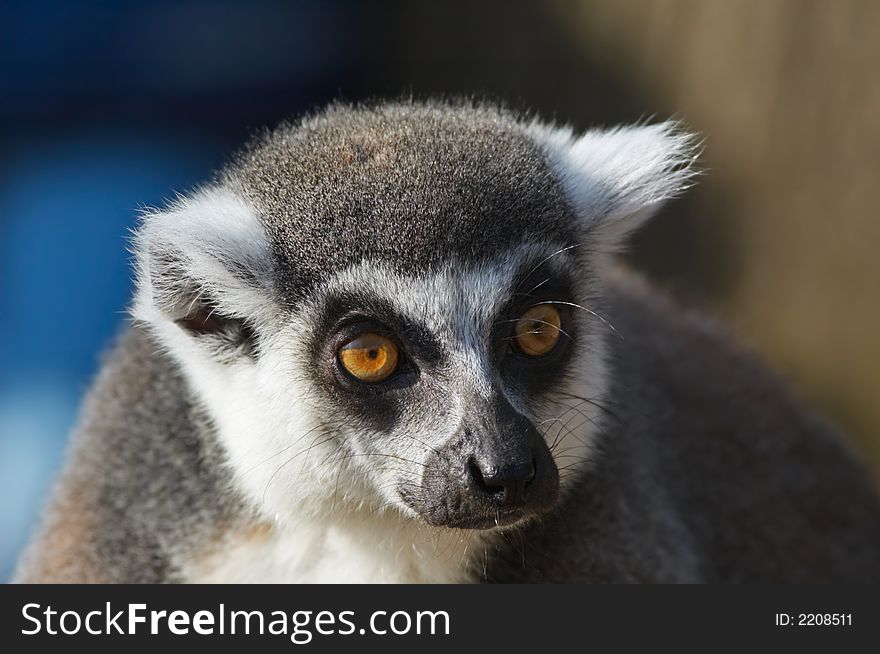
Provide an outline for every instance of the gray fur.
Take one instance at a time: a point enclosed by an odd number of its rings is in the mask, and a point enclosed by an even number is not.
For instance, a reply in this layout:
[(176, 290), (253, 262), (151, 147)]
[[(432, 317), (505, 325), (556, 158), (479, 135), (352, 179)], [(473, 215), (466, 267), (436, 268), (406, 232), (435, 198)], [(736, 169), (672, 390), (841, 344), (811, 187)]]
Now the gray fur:
[[(242, 504), (231, 487), (222, 452), (218, 447), (208, 420), (202, 414), (176, 369), (141, 327), (129, 327), (119, 340), (90, 393), (68, 455), (68, 461), (44, 524), (20, 564), (18, 580), (34, 582), (164, 582), (179, 579), (178, 561), (220, 539), (228, 524), (244, 515)], [(80, 526), (84, 532), (71, 540), (69, 533)]]
[(574, 218), (556, 176), (535, 142), (515, 116), (491, 106), (399, 104), (382, 104), (353, 111), (337, 105), (296, 125), (282, 126), (246, 150), (224, 176), (239, 183), (258, 209), (279, 260), (285, 289), (293, 299), (309, 285), (365, 258), (378, 259), (399, 271), (434, 270), (456, 258), (471, 261), (485, 259), (513, 244), (530, 240), (571, 241), (574, 237)]
[[(668, 126), (589, 133), (582, 138), (485, 106), (403, 103), (362, 108), (339, 106), (268, 134), (243, 152), (205, 191), (146, 217), (136, 241), (138, 267), (137, 324), (127, 328), (89, 396), (46, 521), (19, 566), (20, 581), (180, 581), (254, 535), (259, 541), (289, 518), (273, 512), (300, 503), (306, 521), (379, 519), (387, 512), (421, 530), (423, 497), (404, 504), (398, 499), (431, 485), (438, 476), (455, 484), (461, 452), (483, 437), (470, 428), (498, 410), (534, 425), (554, 455), (563, 493), (554, 508), (538, 507), (516, 525), (487, 533), (463, 548), (486, 555), (459, 567), (486, 581), (880, 581), (880, 505), (870, 479), (833, 432), (797, 403), (783, 386), (709, 320), (686, 313), (631, 276), (609, 271), (607, 257), (659, 202), (678, 193), (691, 178), (689, 139)], [(326, 355), (331, 307), (386, 312), (391, 305), (409, 324), (407, 338), (432, 342), (416, 383), (366, 399), (347, 393), (328, 370), (335, 359)], [(487, 345), (523, 270), (561, 276), (572, 303), (570, 353), (537, 381), (511, 380), (505, 357)], [(276, 474), (248, 483), (261, 463), (253, 448), (296, 445), (295, 437), (312, 439), (306, 451), (316, 465), (276, 466)], [(225, 414), (229, 400), (210, 396), (231, 389), (253, 410), (251, 423)], [(466, 501), (444, 503), (451, 495), (434, 499), (449, 526)], [(442, 525), (430, 534), (459, 540), (459, 532)], [(584, 386), (582, 400), (564, 393)], [(287, 434), (288, 421), (305, 433)], [(442, 464), (442, 475), (422, 471)]]

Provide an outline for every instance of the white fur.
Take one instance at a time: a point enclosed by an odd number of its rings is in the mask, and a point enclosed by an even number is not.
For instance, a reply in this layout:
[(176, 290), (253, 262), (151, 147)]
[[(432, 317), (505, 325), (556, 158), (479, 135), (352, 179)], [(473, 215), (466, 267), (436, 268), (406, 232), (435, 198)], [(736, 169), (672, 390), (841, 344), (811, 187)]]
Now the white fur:
[[(158, 308), (169, 306), (187, 295), (187, 285), (196, 286), (219, 304), (227, 315), (257, 320), (265, 319), (275, 311), (268, 294), (254, 285), (255, 280), (269, 286), (272, 279), (272, 262), (266, 234), (250, 207), (241, 194), (230, 188), (219, 187), (202, 189), (189, 197), (181, 197), (165, 211), (146, 211), (134, 240), (137, 268), (137, 291), (132, 312), (135, 318), (152, 324), (161, 318), (157, 313)], [(153, 271), (149, 268), (164, 257), (173, 262), (173, 271)], [(240, 273), (247, 270), (254, 279), (244, 279)]]
[(217, 554), (183, 568), (191, 582), (357, 582), (448, 583), (468, 581), (471, 570), (470, 553), (482, 552), (479, 533), (432, 529), (405, 515), (403, 504), (387, 506), (360, 478), (364, 471), (335, 459), (335, 443), (319, 421), (321, 408), (312, 406), (309, 399), (315, 394), (298, 379), (295, 358), (286, 359), (280, 352), (294, 353), (299, 346), (294, 329), (279, 334), (284, 348), (267, 348), (259, 361), (222, 364), (184, 353), (186, 377), (210, 411), (229, 458), (236, 484), (264, 521), (272, 523), (271, 533), (261, 538), (232, 538)]
[(531, 133), (545, 149), (572, 202), (585, 222), (585, 227), (598, 239), (605, 250), (612, 250), (620, 245), (629, 234), (640, 226), (666, 201), (686, 190), (696, 174), (694, 166), (698, 154), (694, 136), (682, 130), (676, 122), (668, 121), (660, 124), (637, 126), (623, 126), (605, 130), (590, 130), (577, 137), (569, 127), (552, 127), (542, 123), (532, 123)]
[(183, 562), (183, 574), (188, 581), (195, 583), (465, 583), (475, 580), (480, 573), (474, 567), (485, 561), (486, 551), (478, 534), (454, 530), (432, 530), (413, 521), (388, 514), (378, 516), (362, 511), (334, 513), (321, 520), (301, 521), (285, 528), (277, 527), (252, 535), (234, 535), (200, 560)]

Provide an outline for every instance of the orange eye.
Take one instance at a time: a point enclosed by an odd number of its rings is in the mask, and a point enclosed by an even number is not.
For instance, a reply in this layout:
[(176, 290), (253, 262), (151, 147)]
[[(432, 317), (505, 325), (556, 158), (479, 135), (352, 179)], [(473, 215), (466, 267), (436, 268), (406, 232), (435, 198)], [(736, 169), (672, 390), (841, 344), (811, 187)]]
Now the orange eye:
[(339, 358), (344, 368), (358, 380), (368, 383), (377, 383), (386, 379), (396, 370), (399, 356), (398, 349), (394, 342), (387, 338), (375, 333), (365, 333), (355, 338), (340, 348), (339, 353)]
[(558, 341), (561, 331), (561, 315), (556, 308), (548, 304), (540, 304), (532, 307), (525, 312), (517, 322), (515, 328), (515, 342), (521, 352), (530, 356), (541, 356), (551, 351)]

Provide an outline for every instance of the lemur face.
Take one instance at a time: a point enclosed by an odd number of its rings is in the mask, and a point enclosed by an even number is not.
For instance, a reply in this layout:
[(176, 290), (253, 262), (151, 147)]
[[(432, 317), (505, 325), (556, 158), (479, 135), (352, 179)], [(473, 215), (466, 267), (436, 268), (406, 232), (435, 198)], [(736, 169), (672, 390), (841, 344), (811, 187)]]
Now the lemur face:
[(135, 312), (179, 362), (197, 398), (213, 420), (241, 491), (261, 514), (291, 523), (306, 514), (361, 507), (398, 512), (432, 526), (483, 529), (508, 526), (553, 508), (568, 478), (590, 462), (608, 403), (604, 343), (612, 328), (602, 317), (602, 277), (607, 255), (659, 202), (679, 190), (688, 179), (688, 139), (667, 125), (588, 133), (581, 138), (489, 108), (406, 104), (363, 109), (333, 108), (294, 127), (282, 127), (245, 151), (214, 185), (146, 218), (137, 238), (139, 288)]
[(359, 264), (334, 277), (321, 291), (320, 300), (305, 310), (311, 315), (305, 369), (328, 430), (341, 436), (348, 463), (390, 502), (434, 525), (483, 529), (508, 524), (550, 508), (558, 496), (560, 467), (584, 462), (589, 455), (590, 421), (600, 418), (599, 390), (604, 380), (604, 362), (596, 356), (602, 324), (580, 307), (597, 306), (589, 291), (571, 271), (579, 268), (570, 252), (577, 244), (529, 244), (502, 251), (494, 260), (455, 262), (434, 271), (409, 274), (375, 262)]

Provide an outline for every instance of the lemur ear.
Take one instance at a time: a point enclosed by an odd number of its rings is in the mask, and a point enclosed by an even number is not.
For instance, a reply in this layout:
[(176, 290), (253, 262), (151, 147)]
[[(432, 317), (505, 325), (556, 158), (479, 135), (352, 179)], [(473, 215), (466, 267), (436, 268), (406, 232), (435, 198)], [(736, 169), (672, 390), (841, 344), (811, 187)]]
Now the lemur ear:
[(556, 128), (537, 123), (532, 128), (537, 140), (544, 148), (584, 226), (601, 245), (610, 249), (618, 247), (629, 234), (640, 226), (666, 201), (690, 187), (697, 172), (694, 167), (698, 154), (697, 140), (693, 134), (683, 131), (677, 122), (666, 122), (653, 125), (625, 126), (604, 130), (591, 130), (577, 137), (570, 128)]
[(134, 252), (136, 260), (137, 286), (132, 314), (135, 319), (154, 325), (173, 324), (194, 337), (210, 336), (227, 345), (249, 347), (253, 326), (263, 320), (271, 309), (268, 299), (272, 276), (272, 260), (266, 234), (252, 210), (241, 196), (228, 189), (212, 188), (199, 191), (189, 197), (179, 199), (165, 210), (145, 213), (134, 237)]

